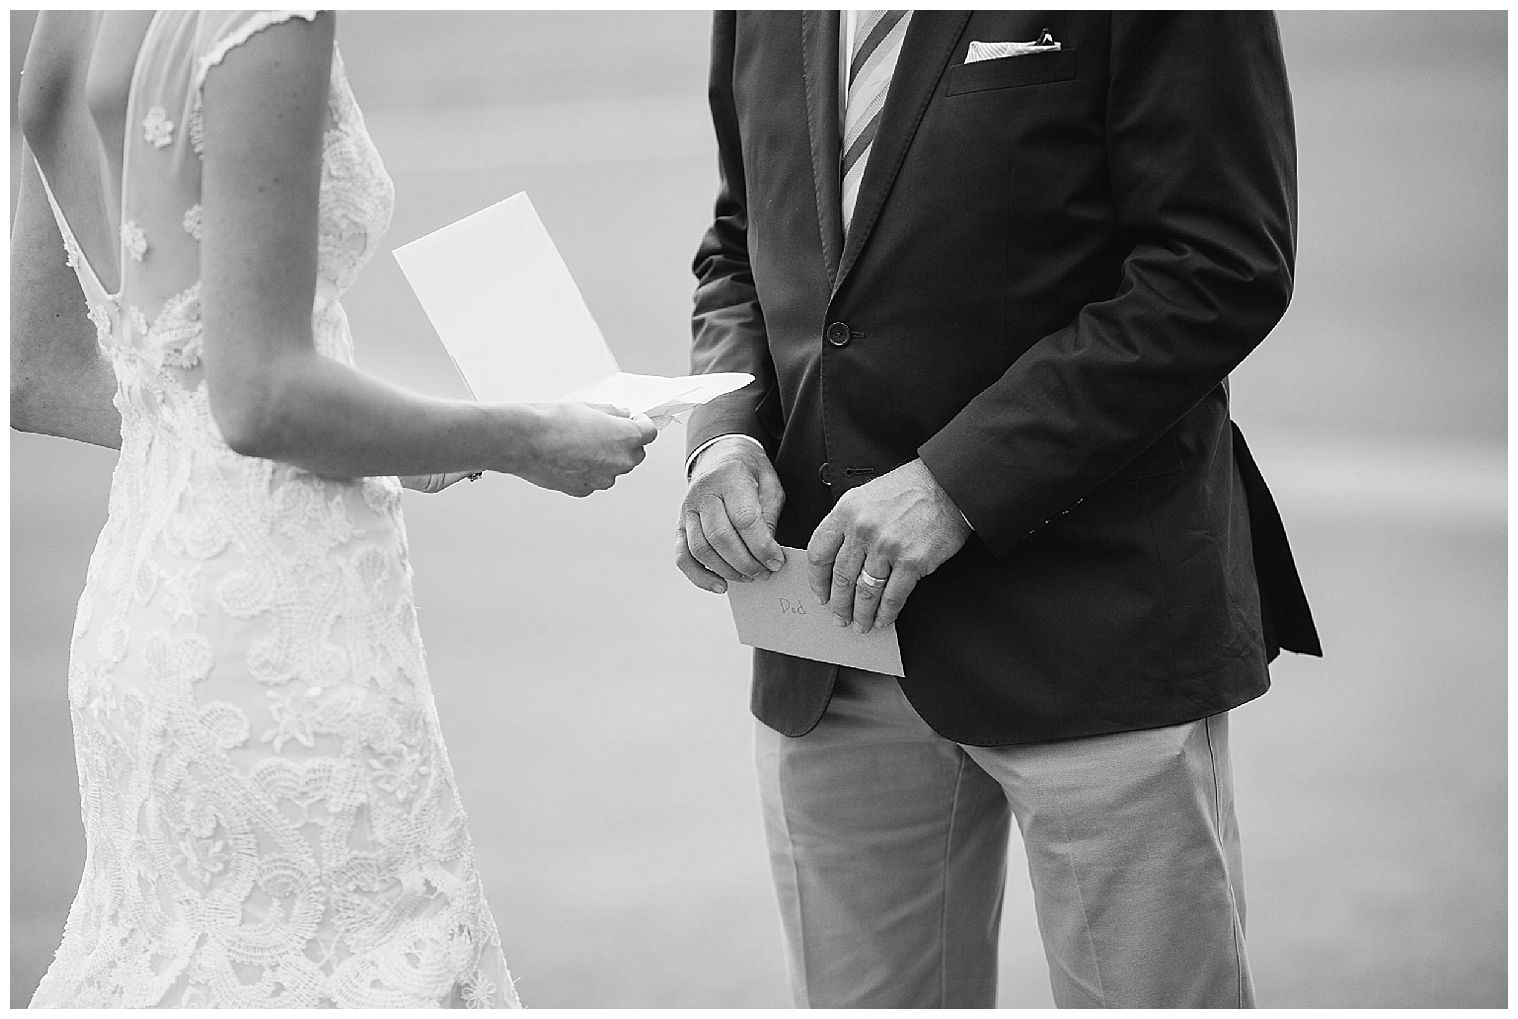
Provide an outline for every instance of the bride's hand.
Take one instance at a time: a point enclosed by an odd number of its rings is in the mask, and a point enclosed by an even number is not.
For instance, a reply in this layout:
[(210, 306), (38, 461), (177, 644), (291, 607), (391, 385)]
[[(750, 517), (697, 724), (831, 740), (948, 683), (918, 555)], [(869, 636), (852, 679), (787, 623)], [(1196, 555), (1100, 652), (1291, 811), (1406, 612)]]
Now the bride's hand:
[(404, 488), (429, 494), (440, 492), (446, 488), (473, 475), (463, 472), (447, 472), (433, 474), (402, 476), (398, 479)]
[(521, 461), (510, 471), (538, 486), (579, 497), (612, 487), (617, 477), (635, 468), (646, 456), (644, 447), (657, 436), (657, 429), (647, 415), (631, 415), (626, 409), (597, 404), (568, 403), (531, 405), (538, 424), (522, 452)]

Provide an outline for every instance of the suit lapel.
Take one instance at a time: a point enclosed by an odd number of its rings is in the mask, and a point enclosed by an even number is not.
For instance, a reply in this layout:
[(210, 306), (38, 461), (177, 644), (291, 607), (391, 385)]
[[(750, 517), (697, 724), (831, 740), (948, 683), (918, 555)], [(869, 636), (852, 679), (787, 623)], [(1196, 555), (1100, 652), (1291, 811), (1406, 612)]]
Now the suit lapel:
[(839, 171), (841, 156), (841, 128), (839, 118), (839, 15), (837, 11), (811, 11), (802, 11), (802, 59), (813, 175), (822, 246), (830, 285), (836, 282), (843, 244)]
[[(873, 228), (929, 102), (945, 70), (950, 55), (969, 18), (970, 12), (914, 10), (881, 115), (880, 125), (862, 181), (851, 226), (835, 278), (835, 292), (850, 271)], [(837, 191), (838, 166), (835, 159), (833, 175)]]

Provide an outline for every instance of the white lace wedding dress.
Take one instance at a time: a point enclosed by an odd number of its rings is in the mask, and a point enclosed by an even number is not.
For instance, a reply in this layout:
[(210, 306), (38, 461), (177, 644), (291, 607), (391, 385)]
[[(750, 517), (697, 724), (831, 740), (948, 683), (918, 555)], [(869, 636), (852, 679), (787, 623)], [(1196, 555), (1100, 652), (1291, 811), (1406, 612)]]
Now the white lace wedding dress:
[[(227, 53), (269, 26), (311, 12), (161, 12), (154, 15), (136, 65), (129, 97), (123, 172), (120, 293), (106, 294), (48, 191), (101, 344), (116, 368), (122, 444), (103, 531), (91, 560), (74, 630), (68, 681), (87, 845), (84, 875), (56, 958), (33, 998), (33, 1006), (373, 1007), (518, 1004), (476, 868), (424, 665), (396, 478), (326, 481), (285, 464), (239, 456), (224, 443), (209, 411), (200, 365), (199, 268), (202, 85)], [(312, 324), (322, 354), (351, 362), (351, 339), (339, 297), (375, 250), (390, 220), (393, 190), (334, 53), (320, 197), (320, 266)]]

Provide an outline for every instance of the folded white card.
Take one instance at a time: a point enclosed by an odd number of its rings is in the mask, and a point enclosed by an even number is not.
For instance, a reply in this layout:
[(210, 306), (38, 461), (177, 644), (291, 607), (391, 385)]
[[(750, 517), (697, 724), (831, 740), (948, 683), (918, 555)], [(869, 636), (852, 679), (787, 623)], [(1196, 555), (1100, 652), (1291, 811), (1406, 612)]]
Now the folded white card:
[(487, 402), (580, 400), (614, 404), (651, 417), (661, 427), (693, 407), (754, 381), (746, 372), (670, 378), (622, 373), (559, 253), (525, 193), (520, 193), (396, 249), (393, 254), (474, 398)]
[(714, 373), (696, 376), (664, 377), (619, 372), (572, 392), (564, 399), (593, 403), (610, 404), (648, 415), (660, 427), (718, 396), (742, 388), (754, 380), (749, 373)]
[(817, 602), (809, 586), (806, 550), (784, 548), (785, 562), (781, 569), (762, 580), (728, 584), (728, 597), (740, 643), (813, 660), (898, 676), (904, 675), (895, 627), (861, 634), (851, 627), (840, 627), (831, 611)]

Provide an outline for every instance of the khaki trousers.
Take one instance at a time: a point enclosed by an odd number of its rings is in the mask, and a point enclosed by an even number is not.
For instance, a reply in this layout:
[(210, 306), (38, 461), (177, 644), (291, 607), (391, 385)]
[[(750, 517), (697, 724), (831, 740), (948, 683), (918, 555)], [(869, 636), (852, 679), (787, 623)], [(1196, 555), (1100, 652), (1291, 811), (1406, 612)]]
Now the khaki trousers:
[(1242, 867), (1232, 793), (1226, 713), (1178, 726), (1048, 743), (984, 748), (957, 744), (934, 733), (916, 714), (892, 678), (842, 668), (827, 714), (809, 735), (791, 739), (758, 724), (756, 754), (770, 857), (781, 909), (794, 1002), (799, 1007), (995, 1007), (998, 938), (1010, 821), (1015, 816), (1022, 834), (1056, 1003), (1062, 1007), (1252, 1007), (1253, 992), (1245, 949)]

